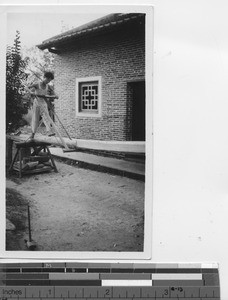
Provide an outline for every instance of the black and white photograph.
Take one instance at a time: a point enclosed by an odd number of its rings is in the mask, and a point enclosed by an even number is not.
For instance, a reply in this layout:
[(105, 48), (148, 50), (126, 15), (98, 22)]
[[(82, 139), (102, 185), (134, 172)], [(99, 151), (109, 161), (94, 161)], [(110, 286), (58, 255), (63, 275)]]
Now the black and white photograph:
[[(101, 289), (111, 286), (115, 293), (97, 294), (93, 286), (86, 286), (88, 293), (79, 294), (85, 297), (138, 297), (195, 298), (228, 300), (228, 234), (227, 230), (228, 192), (228, 22), (227, 14), (228, 4), (227, 0), (163, 0), (121, 1), (110, 4), (86, 0), (80, 5), (72, 4), (75, 0), (40, 0), (39, 5), (15, 4), (16, 0), (9, 0), (4, 5), (0, 5), (0, 91), (1, 96), (0, 139), (0, 188), (1, 192), (0, 211), (0, 262), (5, 263), (1, 271), (4, 283), (6, 276), (8, 262), (14, 264), (13, 276), (19, 280), (32, 277), (23, 273), (23, 264), (39, 264), (38, 270), (56, 268), (61, 264), (59, 271), (63, 275), (79, 264), (90, 277), (89, 268), (107, 268), (110, 273), (102, 277)], [(2, 289), (2, 297), (34, 296), (21, 289), (6, 284)], [(117, 273), (111, 271), (113, 267), (126, 272), (120, 278)], [(106, 278), (115, 278), (113, 283), (102, 281)], [(136, 266), (140, 268), (139, 272), (132, 273)], [(56, 280), (55, 273), (49, 279)], [(145, 279), (143, 286), (140, 277)]]
[(93, 253), (93, 257), (134, 257), (146, 257), (150, 251), (151, 231), (150, 220), (152, 200), (152, 148), (147, 152), (152, 143), (152, 26), (152, 7), (128, 6), (119, 7), (63, 5), (45, 6), (40, 5), (30, 6), (7, 7), (5, 15), (6, 27), (5, 74), (5, 167), (4, 252), (6, 256), (37, 257), (44, 252), (46, 257), (60, 256), (67, 252), (75, 257), (84, 253)]

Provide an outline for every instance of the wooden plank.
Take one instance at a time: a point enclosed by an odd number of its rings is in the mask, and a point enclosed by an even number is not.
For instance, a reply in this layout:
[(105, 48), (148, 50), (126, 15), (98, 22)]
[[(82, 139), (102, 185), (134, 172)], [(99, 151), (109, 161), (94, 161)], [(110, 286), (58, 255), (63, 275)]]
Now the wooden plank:
[(23, 174), (28, 174), (39, 173), (51, 171), (54, 169), (51, 167), (42, 167), (44, 168), (30, 170), (28, 171), (24, 171)]
[(37, 162), (35, 161), (42, 162), (48, 162), (50, 160), (50, 156), (46, 155), (47, 156), (42, 156), (38, 155), (40, 156), (30, 156), (26, 158), (24, 158), (24, 161), (25, 163), (30, 162)]
[[(108, 151), (115, 152), (120, 152), (132, 154), (145, 154), (145, 147), (146, 143), (143, 141), (111, 141), (93, 140), (73, 139), (71, 140), (67, 138), (63, 138), (69, 148), (85, 149), (94, 150)], [(62, 144), (61, 140), (57, 137), (50, 137), (42, 135), (38, 135), (40, 136), (36, 136), (35, 141), (45, 142), (53, 145), (62, 146)], [(23, 135), (21, 134), (20, 138), (25, 140), (28, 138), (28, 135)], [(10, 137), (13, 138), (17, 138), (18, 140), (18, 137)]]
[[(27, 174), (32, 174), (46, 172), (54, 170), (54, 168), (52, 167), (45, 166), (45, 167), (38, 169), (34, 169), (30, 170), (22, 171), (22, 175)], [(18, 172), (19, 172), (19, 169), (15, 167), (13, 169)]]

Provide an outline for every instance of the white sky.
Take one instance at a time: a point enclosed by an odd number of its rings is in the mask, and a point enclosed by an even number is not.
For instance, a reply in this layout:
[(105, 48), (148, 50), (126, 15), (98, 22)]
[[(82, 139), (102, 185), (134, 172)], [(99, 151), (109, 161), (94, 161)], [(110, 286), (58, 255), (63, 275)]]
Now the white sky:
[[(71, 29), (82, 25), (111, 13), (135, 13), (144, 12), (145, 7), (137, 5), (124, 5), (120, 6), (111, 5), (107, 6), (101, 5), (47, 5), (22, 5), (16, 6), (5, 6), (6, 18), (6, 40), (7, 44), (12, 45), (16, 35), (16, 29), (20, 32), (22, 46), (26, 46), (28, 47), (36, 45), (49, 38), (61, 33), (62, 23)], [(0, 10), (4, 14), (4, 8)]]
[(53, 36), (61, 33), (62, 25), (63, 24), (71, 29), (87, 23), (91, 21), (106, 15), (107, 14), (81, 14), (75, 13), (71, 14), (47, 13), (9, 13), (7, 16), (7, 44), (12, 45), (16, 35), (16, 30), (20, 31), (20, 37), (21, 45), (28, 47), (36, 45), (49, 38)]

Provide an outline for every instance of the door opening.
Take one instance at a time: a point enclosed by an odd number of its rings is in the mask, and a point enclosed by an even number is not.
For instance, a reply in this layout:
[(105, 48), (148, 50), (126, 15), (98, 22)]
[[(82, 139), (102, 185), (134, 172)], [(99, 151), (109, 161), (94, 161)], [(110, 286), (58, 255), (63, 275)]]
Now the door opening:
[(129, 83), (131, 84), (132, 98), (132, 140), (135, 141), (145, 141), (145, 81), (141, 81), (139, 82)]

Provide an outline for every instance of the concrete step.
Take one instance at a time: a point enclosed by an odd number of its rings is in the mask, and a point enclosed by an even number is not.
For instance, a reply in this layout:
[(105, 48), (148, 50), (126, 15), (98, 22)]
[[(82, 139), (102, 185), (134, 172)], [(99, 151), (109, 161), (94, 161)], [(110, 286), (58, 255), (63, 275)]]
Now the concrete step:
[(145, 163), (140, 162), (126, 161), (122, 159), (113, 158), (111, 157), (107, 157), (91, 154), (86, 153), (78, 151), (72, 152), (68, 152), (64, 153), (62, 149), (57, 147), (50, 147), (49, 149), (54, 157), (62, 161), (70, 163), (79, 167), (86, 168), (97, 171), (105, 172), (121, 176), (123, 176), (143, 181), (145, 180)]
[[(68, 152), (64, 153), (62, 148), (55, 145), (51, 146), (51, 142), (50, 138), (46, 140), (50, 143), (50, 148), (52, 155), (60, 160), (70, 163), (77, 166), (103, 172), (107, 172), (113, 174), (127, 177), (143, 181), (145, 180), (145, 154), (142, 152), (130, 153), (130, 152), (126, 154), (126, 159), (122, 159), (111, 157), (102, 156), (97, 154), (87, 153), (83, 147), (80, 150), (80, 146), (75, 152)], [(7, 146), (10, 141), (20, 142), (28, 140), (28, 135), (21, 135), (19, 136), (7, 136), (8, 144), (7, 142)], [(7, 153), (12, 157), (12, 144), (10, 144), (8, 148)], [(35, 141), (44, 141), (44, 140), (39, 137)], [(93, 150), (95, 147), (89, 148)]]

